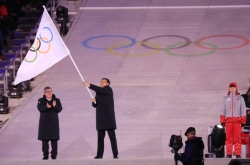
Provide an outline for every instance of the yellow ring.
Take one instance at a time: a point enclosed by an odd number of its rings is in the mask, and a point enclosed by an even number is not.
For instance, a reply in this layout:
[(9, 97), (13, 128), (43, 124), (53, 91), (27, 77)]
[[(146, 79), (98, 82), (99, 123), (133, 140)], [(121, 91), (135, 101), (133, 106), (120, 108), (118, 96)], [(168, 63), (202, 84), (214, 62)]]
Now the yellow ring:
[[(43, 52), (39, 50), (37, 51), (42, 54), (47, 54), (45, 53), (49, 52), (50, 48), (50, 42), (47, 38), (43, 37), (41, 38), (47, 41), (49, 45), (47, 50)], [(37, 47), (38, 47), (38, 43), (39, 41), (37, 39), (36, 46)]]
[(122, 42), (124, 43), (120, 43), (112, 45), (113, 46), (108, 47), (107, 51), (111, 54), (117, 56), (131, 56), (135, 57), (142, 56), (148, 56), (156, 54), (160, 51), (161, 46), (155, 43), (151, 42), (136, 42), (136, 44), (146, 44), (154, 47), (156, 50), (151, 51), (151, 52), (143, 54), (125, 54), (119, 53), (114, 51), (114, 49), (122, 46), (130, 44), (130, 42)]

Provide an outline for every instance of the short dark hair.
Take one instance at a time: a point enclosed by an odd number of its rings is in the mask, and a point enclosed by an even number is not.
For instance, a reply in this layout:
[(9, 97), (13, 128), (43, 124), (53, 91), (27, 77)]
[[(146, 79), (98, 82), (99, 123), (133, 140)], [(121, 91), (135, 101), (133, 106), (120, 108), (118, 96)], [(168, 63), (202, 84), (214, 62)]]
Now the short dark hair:
[(110, 80), (107, 78), (103, 78), (100, 80), (106, 80), (109, 85), (110, 85)]
[(45, 93), (47, 89), (51, 89), (51, 87), (45, 87), (44, 90)]

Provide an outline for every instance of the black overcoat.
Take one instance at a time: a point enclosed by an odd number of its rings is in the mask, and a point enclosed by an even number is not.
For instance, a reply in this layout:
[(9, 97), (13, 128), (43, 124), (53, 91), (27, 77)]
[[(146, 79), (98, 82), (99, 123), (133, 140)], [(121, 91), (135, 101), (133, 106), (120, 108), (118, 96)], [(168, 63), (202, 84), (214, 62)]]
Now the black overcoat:
[(92, 103), (92, 105), (95, 109), (96, 107), (96, 128), (97, 130), (101, 130), (116, 129), (116, 121), (115, 116), (114, 105), (113, 92), (111, 87), (110, 86), (106, 86), (102, 88), (94, 85), (92, 84), (90, 84), (90, 89), (94, 90), (96, 93), (96, 98), (95, 96), (96, 101), (96, 105), (95, 103)]
[[(58, 113), (61, 112), (62, 108), (62, 106), (60, 100), (53, 94), (51, 101), (48, 101), (44, 95), (42, 99), (41, 97), (38, 101), (37, 107), (40, 112), (39, 128), (38, 133), (38, 140), (58, 140), (60, 139), (59, 132), (59, 122)], [(54, 100), (55, 102), (56, 100), (56, 105), (54, 108), (52, 104)], [(51, 105), (53, 107), (49, 108), (47, 107), (47, 103)]]
[(197, 162), (197, 164), (203, 160), (203, 155), (204, 145), (203, 141), (201, 137), (193, 137), (195, 138), (186, 141), (185, 150), (183, 154), (181, 155), (176, 154), (175, 157), (176, 160), (180, 160), (183, 164), (187, 164), (193, 162)]

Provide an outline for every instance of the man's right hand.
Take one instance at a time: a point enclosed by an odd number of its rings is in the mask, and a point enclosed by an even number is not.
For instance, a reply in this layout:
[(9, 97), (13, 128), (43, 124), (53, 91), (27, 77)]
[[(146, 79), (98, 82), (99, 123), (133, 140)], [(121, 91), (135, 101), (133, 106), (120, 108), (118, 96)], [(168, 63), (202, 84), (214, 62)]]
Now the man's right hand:
[(90, 84), (86, 82), (83, 82), (84, 86), (89, 87), (90, 87)]
[(93, 97), (92, 102), (96, 103), (96, 99), (94, 98)]
[(51, 104), (50, 106), (48, 103), (47, 101), (47, 108), (51, 108)]

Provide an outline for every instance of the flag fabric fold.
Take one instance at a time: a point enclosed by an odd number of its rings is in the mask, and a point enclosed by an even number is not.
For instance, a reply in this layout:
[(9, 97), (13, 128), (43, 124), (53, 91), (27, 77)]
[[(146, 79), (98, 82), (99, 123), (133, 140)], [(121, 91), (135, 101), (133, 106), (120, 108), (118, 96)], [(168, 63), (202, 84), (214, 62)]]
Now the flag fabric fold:
[(30, 79), (38, 75), (46, 70), (67, 56), (70, 55), (70, 52), (65, 44), (62, 39), (59, 33), (49, 15), (46, 9), (44, 7), (44, 11), (37, 32), (36, 37), (33, 44), (30, 48), (27, 54), (21, 64), (21, 65), (18, 70), (16, 78), (14, 82), (15, 85), (23, 81), (29, 80)]

